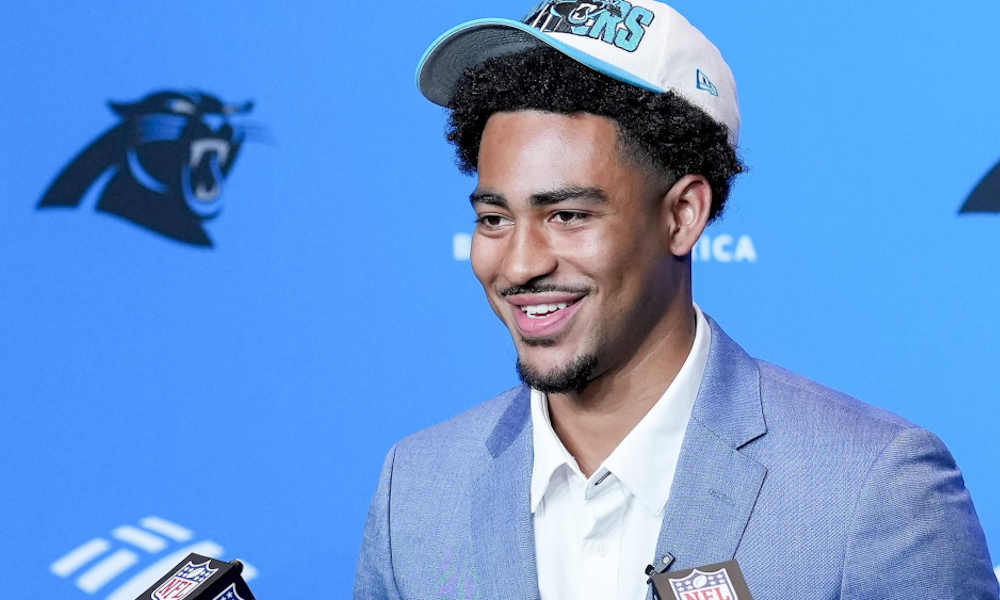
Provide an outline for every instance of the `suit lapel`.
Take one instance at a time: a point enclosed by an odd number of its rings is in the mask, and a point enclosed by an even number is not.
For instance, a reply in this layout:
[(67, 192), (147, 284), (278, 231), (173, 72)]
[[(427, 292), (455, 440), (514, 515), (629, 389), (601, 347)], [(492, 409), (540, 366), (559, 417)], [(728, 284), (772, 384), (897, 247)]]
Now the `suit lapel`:
[(674, 571), (728, 560), (734, 557), (765, 477), (767, 468), (739, 452), (739, 448), (766, 433), (760, 397), (759, 372), (755, 361), (724, 333), (712, 319), (708, 318), (712, 333), (708, 362), (689, 425), (686, 431), (657, 546), (656, 559), (670, 552), (676, 559), (670, 569)]
[(533, 524), (530, 509), (530, 486), (533, 456), (530, 417), (530, 390), (522, 386), (517, 392), (487, 442), (487, 447), (493, 459), (491, 465), (475, 484), (472, 502), (472, 523), (474, 556), (479, 585), (475, 595), (480, 598), (513, 598), (537, 600), (539, 596), (534, 550)]

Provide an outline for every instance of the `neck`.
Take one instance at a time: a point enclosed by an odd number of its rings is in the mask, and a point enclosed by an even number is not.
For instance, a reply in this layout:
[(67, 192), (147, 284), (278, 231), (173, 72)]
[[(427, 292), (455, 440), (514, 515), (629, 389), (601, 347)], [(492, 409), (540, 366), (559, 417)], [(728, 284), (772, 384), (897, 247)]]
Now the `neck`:
[(589, 477), (653, 407), (677, 376), (692, 348), (696, 330), (696, 318), (690, 296), (683, 298), (670, 307), (649, 331), (628, 362), (604, 372), (581, 391), (567, 394), (549, 394), (548, 399), (553, 428), (567, 449), (576, 459), (583, 473)]

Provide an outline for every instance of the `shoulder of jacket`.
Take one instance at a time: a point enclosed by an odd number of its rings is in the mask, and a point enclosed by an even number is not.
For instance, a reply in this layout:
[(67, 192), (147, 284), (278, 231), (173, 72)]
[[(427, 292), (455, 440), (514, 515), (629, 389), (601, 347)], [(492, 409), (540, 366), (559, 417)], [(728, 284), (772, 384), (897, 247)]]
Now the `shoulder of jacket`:
[(397, 444), (397, 452), (428, 448), (453, 449), (457, 446), (467, 446), (471, 444), (484, 444), (493, 431), (501, 417), (518, 394), (524, 390), (523, 386), (517, 386), (506, 391), (485, 402), (447, 420), (407, 436)]
[(765, 412), (786, 408), (798, 411), (813, 412), (828, 419), (841, 420), (854, 426), (865, 425), (871, 428), (884, 430), (885, 434), (893, 437), (904, 430), (919, 427), (906, 419), (887, 410), (868, 404), (849, 395), (825, 386), (784, 368), (758, 359), (762, 400)]

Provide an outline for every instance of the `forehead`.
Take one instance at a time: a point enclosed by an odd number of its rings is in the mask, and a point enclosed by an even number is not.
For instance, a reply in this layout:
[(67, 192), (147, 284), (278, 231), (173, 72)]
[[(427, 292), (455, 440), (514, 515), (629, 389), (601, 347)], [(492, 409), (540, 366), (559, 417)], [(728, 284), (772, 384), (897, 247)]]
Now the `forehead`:
[(571, 186), (588, 186), (608, 189), (621, 184), (623, 179), (634, 178), (642, 174), (620, 161), (616, 124), (609, 119), (586, 113), (568, 115), (533, 111), (496, 113), (489, 119), (483, 133), (478, 163), (479, 187), (493, 189), (510, 196), (529, 195), (541, 189), (554, 189)]

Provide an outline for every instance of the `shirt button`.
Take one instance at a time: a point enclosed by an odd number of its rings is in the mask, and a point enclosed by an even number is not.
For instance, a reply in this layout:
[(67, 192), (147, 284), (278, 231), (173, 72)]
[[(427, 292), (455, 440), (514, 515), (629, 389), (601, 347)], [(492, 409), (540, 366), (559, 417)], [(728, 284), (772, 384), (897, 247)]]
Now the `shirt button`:
[(603, 557), (603, 556), (607, 555), (609, 548), (608, 543), (603, 540), (598, 540), (595, 545), (595, 549), (598, 555)]

